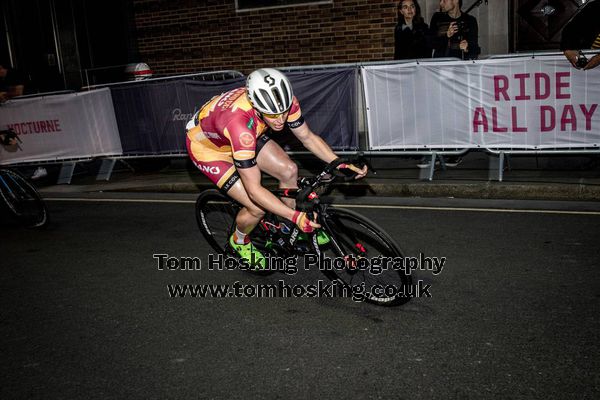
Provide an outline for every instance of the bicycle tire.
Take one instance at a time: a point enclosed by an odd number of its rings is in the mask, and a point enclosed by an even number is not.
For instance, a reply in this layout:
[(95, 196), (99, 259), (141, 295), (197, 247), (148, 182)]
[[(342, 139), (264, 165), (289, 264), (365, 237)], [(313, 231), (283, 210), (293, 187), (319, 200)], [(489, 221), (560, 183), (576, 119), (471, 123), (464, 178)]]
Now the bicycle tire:
[(21, 225), (28, 227), (33, 227), (37, 228), (42, 227), (48, 223), (49, 218), (47, 209), (43, 200), (35, 188), (23, 177), (19, 174), (11, 170), (3, 169), (0, 172), (0, 194), (5, 204), (10, 212)]
[[(350, 255), (371, 260), (380, 256), (398, 260), (403, 257), (403, 253), (393, 239), (381, 228), (358, 213), (346, 209), (331, 207), (326, 210), (327, 217), (323, 221), (324, 227), (341, 249), (339, 249), (332, 243), (328, 250), (338, 257), (342, 257)], [(378, 274), (373, 274), (368, 269), (334, 268), (328, 271), (328, 275), (336, 277), (347, 287), (363, 286), (364, 292), (364, 301), (381, 306), (397, 306), (410, 301), (412, 290), (412, 277), (400, 269), (395, 269), (389, 265)], [(390, 294), (386, 292), (380, 293), (377, 287), (377, 293), (372, 293), (375, 285), (385, 288), (389, 288)]]
[[(235, 228), (235, 219), (241, 207), (238, 203), (233, 200), (219, 191), (214, 189), (209, 189), (201, 194), (197, 199), (196, 204), (196, 217), (197, 223), (202, 234), (207, 241), (218, 254), (223, 254), (227, 256), (240, 257), (228, 244), (229, 239)], [(271, 256), (271, 251), (264, 246), (267, 239), (264, 232), (258, 227), (250, 234), (254, 245), (265, 255), (270, 254)], [(273, 274), (275, 271), (269, 270), (251, 269), (247, 272), (262, 276)]]
[(235, 227), (235, 219), (240, 207), (227, 196), (215, 189), (209, 189), (199, 195), (196, 202), (196, 219), (201, 233), (214, 250), (221, 254), (226, 254), (226, 245)]

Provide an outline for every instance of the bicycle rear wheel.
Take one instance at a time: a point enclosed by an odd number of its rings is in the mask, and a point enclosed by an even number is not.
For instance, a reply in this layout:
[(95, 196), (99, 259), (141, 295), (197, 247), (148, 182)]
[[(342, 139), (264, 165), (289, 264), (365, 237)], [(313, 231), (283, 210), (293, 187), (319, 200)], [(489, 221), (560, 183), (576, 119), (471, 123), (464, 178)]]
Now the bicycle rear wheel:
[[(359, 214), (346, 209), (330, 208), (326, 212), (327, 216), (324, 220), (324, 227), (332, 237), (332, 242), (329, 246), (329, 250), (324, 253), (327, 258), (329, 252), (339, 259), (352, 258), (357, 261), (354, 265), (346, 262), (344, 268), (335, 268), (328, 273), (334, 276), (350, 288), (353, 294), (356, 289), (361, 291), (356, 293), (367, 302), (383, 306), (395, 306), (403, 304), (410, 300), (412, 278), (401, 270), (394, 270), (392, 260), (400, 260), (403, 256), (402, 252), (390, 236), (382, 229)], [(366, 261), (370, 264), (379, 257), (383, 259), (387, 257), (386, 268), (377, 269), (363, 268), (358, 260)]]
[(48, 213), (45, 204), (35, 188), (24, 178), (19, 174), (13, 171), (4, 169), (0, 171), (0, 195), (12, 215), (23, 225), (29, 227), (41, 227), (48, 222)]
[(235, 227), (235, 219), (240, 207), (228, 197), (217, 190), (213, 189), (209, 189), (200, 194), (196, 202), (196, 219), (200, 230), (207, 241), (219, 254), (226, 254), (226, 245)]

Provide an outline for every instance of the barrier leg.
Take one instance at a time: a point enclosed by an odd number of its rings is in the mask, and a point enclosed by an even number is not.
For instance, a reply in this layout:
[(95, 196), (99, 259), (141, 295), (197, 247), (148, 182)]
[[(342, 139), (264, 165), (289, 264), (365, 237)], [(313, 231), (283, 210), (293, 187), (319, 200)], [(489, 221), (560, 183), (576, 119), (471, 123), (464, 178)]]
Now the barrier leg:
[(63, 163), (62, 163), (57, 182), (57, 184), (70, 184), (71, 182), (74, 171), (76, 164), (76, 162), (65, 162)]
[(443, 155), (440, 155), (436, 157), (438, 157), (440, 161), (440, 165), (442, 170), (446, 170), (447, 168), (445, 161), (445, 159)]
[(503, 181), (503, 177), (504, 161), (504, 152), (500, 152), (499, 156), (498, 173), (498, 181), (501, 182)]
[(430, 164), (429, 169), (428, 181), (432, 181), (435, 168), (435, 163), (437, 158), (437, 154), (436, 152), (432, 152)]
[(499, 151), (497, 155), (498, 157), (498, 162), (495, 161), (496, 154), (489, 154), (488, 169), (488, 179), (491, 181), (496, 179), (500, 182), (503, 181), (503, 177), (504, 165), (505, 160), (508, 160), (508, 156), (504, 151)]
[(504, 164), (506, 163), (506, 168), (509, 172), (511, 169), (510, 158), (511, 160), (510, 154), (506, 154), (505, 152), (500, 152), (499, 154), (498, 177), (498, 181), (503, 181)]
[(107, 159), (103, 159), (98, 173), (96, 179), (97, 180), (102, 180), (109, 181), (113, 170), (117, 160), (114, 158), (105, 158)]

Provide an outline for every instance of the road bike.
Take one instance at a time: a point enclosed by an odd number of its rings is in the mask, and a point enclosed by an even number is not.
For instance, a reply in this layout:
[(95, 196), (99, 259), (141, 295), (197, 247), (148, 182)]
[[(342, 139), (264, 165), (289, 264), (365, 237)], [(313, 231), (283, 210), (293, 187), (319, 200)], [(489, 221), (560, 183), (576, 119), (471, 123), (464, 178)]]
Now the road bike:
[[(41, 227), (47, 224), (49, 219), (46, 205), (36, 189), (21, 174), (14, 170), (7, 168), (0, 168), (0, 198), (8, 211), (22, 226), (31, 227)], [(3, 144), (8, 144), (9, 140), (14, 138), (21, 142), (17, 135), (11, 130), (0, 131), (0, 137), (4, 137)]]
[[(383, 306), (396, 306), (408, 302), (411, 297), (412, 278), (401, 268), (396, 268), (404, 258), (403, 253), (395, 242), (383, 229), (356, 212), (335, 206), (323, 196), (334, 182), (341, 178), (336, 168), (342, 161), (338, 159), (325, 167), (322, 172), (314, 176), (298, 179), (298, 189), (274, 189), (270, 191), (277, 196), (296, 199), (296, 209), (317, 217), (317, 221), (329, 239), (328, 243), (319, 246), (316, 233), (308, 234), (304, 240), (300, 240), (300, 230), (294, 223), (267, 212), (264, 217), (250, 235), (253, 244), (268, 258), (279, 258), (296, 257), (305, 259), (319, 257), (319, 270), (329, 279), (348, 289), (345, 293), (353, 293), (355, 287), (362, 288), (364, 295), (361, 299), (367, 302)], [(196, 202), (196, 219), (203, 236), (217, 253), (235, 256), (235, 252), (229, 245), (229, 239), (235, 227), (235, 217), (243, 206), (216, 189), (209, 189), (199, 195)], [(255, 270), (255, 272), (273, 273), (268, 271)], [(357, 161), (350, 161), (356, 165)]]

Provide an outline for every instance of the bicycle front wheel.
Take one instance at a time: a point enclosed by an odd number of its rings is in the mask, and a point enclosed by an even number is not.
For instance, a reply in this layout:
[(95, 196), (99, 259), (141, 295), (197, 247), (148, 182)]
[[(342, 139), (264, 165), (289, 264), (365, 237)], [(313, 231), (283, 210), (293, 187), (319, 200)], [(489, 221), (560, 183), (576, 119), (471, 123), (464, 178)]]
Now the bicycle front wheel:
[(45, 204), (36, 189), (24, 178), (19, 174), (10, 170), (0, 170), (0, 195), (8, 209), (17, 220), (23, 225), (29, 227), (40, 227), (44, 225), (48, 222), (48, 213)]
[[(389, 235), (381, 228), (361, 215), (349, 210), (337, 208), (329, 208), (326, 212), (327, 216), (323, 221), (326, 229), (332, 237), (330, 250), (338, 260), (347, 260), (344, 268), (334, 268), (328, 272), (352, 290), (352, 296), (377, 305), (386, 306), (394, 306), (406, 303), (410, 300), (412, 278), (402, 270), (393, 268), (393, 261), (399, 262), (403, 257), (401, 250)], [(382, 260), (376, 270), (374, 260)]]

